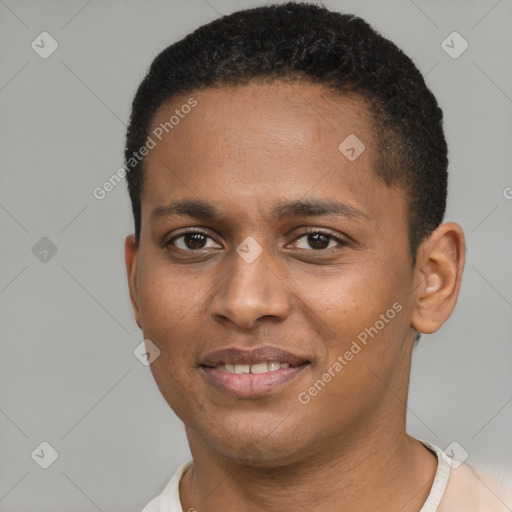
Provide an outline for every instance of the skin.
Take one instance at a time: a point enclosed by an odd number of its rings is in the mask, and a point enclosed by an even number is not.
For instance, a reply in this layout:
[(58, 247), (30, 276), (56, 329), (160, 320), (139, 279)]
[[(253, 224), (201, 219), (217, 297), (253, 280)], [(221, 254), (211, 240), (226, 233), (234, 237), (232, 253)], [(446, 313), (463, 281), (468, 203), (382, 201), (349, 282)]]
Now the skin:
[[(407, 193), (399, 187), (388, 187), (372, 170), (377, 151), (370, 112), (360, 96), (343, 96), (320, 85), (275, 82), (195, 91), (162, 107), (154, 118), (155, 128), (193, 95), (199, 104), (146, 156), (140, 247), (130, 234), (124, 243), (130, 295), (137, 324), (162, 352), (150, 367), (162, 395), (184, 423), (194, 463), (179, 483), (183, 509), (195, 508), (200, 512), (237, 509), (249, 511), (330, 510), (359, 512), (369, 510), (418, 511), (428, 495), (437, 466), (436, 456), (405, 432), (405, 417), (414, 331), (431, 334), (441, 327), (455, 307), (464, 265), (464, 237), (461, 227), (451, 222), (442, 224), (420, 247), (413, 267), (408, 244)], [(273, 345), (304, 357), (311, 362), (298, 376), (270, 393), (250, 398), (236, 397), (208, 383), (197, 365), (208, 352), (226, 347), (249, 348)], [(397, 302), (403, 307), (325, 387), (304, 406), (298, 400), (350, 347), (352, 342)], [(270, 213), (278, 203), (315, 199), (339, 201), (363, 213), (355, 217), (335, 215), (295, 216), (277, 220)], [(222, 213), (218, 218), (193, 218), (182, 214), (150, 219), (153, 209), (182, 199), (207, 201)], [(355, 134), (367, 147), (352, 163), (337, 148), (348, 134)], [(255, 239), (263, 249), (259, 257), (249, 264), (235, 251), (247, 236)], [(191, 227), (200, 228), (208, 238), (199, 238), (200, 246), (187, 245), (184, 236), (165, 248), (160, 244)], [(309, 243), (307, 228), (328, 233), (322, 249)]]

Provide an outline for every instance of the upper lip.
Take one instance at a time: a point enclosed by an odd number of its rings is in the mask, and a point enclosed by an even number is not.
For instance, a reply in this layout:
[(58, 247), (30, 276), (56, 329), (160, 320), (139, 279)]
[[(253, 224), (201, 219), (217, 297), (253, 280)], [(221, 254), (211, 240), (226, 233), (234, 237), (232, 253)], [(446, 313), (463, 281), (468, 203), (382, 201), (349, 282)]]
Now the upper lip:
[(263, 346), (252, 349), (240, 349), (232, 347), (211, 352), (204, 357), (201, 362), (201, 366), (214, 367), (225, 364), (255, 364), (260, 362), (277, 361), (281, 363), (287, 363), (291, 366), (298, 366), (309, 362), (306, 358), (271, 346)]

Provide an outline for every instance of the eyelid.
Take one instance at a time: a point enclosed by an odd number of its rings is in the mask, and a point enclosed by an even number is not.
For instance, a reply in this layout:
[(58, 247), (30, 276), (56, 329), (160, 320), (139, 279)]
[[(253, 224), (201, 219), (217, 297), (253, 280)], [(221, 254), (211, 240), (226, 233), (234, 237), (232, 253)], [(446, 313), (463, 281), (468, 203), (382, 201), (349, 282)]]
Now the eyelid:
[[(183, 231), (174, 234), (168, 237), (164, 237), (163, 242), (162, 240), (161, 247), (164, 249), (169, 247), (167, 246), (172, 246), (179, 250), (179, 248), (175, 247), (172, 242), (176, 239), (180, 237), (184, 236), (188, 234), (197, 233), (204, 235), (212, 240), (216, 243), (220, 245), (219, 243), (206, 228), (183, 228)], [(190, 249), (190, 252), (198, 252), (199, 250), (194, 251)]]
[[(351, 239), (345, 235), (335, 234), (325, 228), (321, 228), (307, 227), (302, 233), (294, 238), (293, 242), (295, 242), (301, 238), (309, 234), (322, 234), (336, 241), (338, 245), (343, 247), (349, 245), (351, 241)], [(323, 249), (311, 250), (319, 253), (330, 249), (334, 249), (334, 247), (327, 249)]]
[[(308, 234), (322, 234), (334, 240), (342, 247), (349, 245), (351, 239), (345, 235), (335, 234), (324, 228), (307, 227), (305, 228), (296, 228), (299, 229), (303, 229), (304, 231), (297, 235), (291, 243), (295, 242)], [(177, 239), (188, 234), (195, 233), (203, 234), (218, 244), (221, 245), (209, 231), (205, 228), (183, 228), (183, 231), (176, 233), (169, 237), (164, 238), (161, 244), (162, 248), (168, 248), (170, 245), (179, 250), (172, 242)], [(328, 251), (326, 250), (334, 249), (334, 247), (327, 249), (301, 249), (299, 250), (313, 251), (318, 253)], [(198, 252), (203, 249), (198, 249), (196, 250), (190, 250), (186, 252)]]

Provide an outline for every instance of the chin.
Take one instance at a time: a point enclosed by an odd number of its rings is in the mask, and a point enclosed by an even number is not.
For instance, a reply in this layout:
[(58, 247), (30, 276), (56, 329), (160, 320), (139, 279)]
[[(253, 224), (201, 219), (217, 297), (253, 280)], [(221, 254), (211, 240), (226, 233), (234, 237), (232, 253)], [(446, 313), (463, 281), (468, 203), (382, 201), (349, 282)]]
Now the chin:
[[(205, 432), (203, 428), (200, 434), (207, 443), (212, 451), (225, 458), (242, 465), (256, 467), (278, 467), (287, 465), (302, 459), (306, 450), (304, 445), (305, 437), (303, 431), (300, 436), (294, 431), (285, 431), (278, 428), (269, 431), (267, 422), (266, 428), (257, 429), (257, 425), (253, 423), (245, 428), (227, 428), (223, 431), (217, 432)], [(297, 444), (300, 439), (301, 444)]]

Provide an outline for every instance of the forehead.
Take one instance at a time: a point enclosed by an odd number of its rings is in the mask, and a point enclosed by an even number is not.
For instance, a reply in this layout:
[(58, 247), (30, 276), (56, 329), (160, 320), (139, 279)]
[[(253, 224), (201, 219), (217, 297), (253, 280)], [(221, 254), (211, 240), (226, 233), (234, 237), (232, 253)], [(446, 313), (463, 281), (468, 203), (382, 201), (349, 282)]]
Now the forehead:
[[(309, 195), (343, 199), (355, 207), (364, 206), (370, 214), (380, 215), (379, 209), (395, 209), (400, 217), (404, 213), (401, 190), (388, 188), (374, 171), (378, 154), (377, 140), (370, 110), (364, 99), (357, 95), (343, 95), (322, 85), (277, 82), (265, 84), (250, 84), (197, 90), (174, 99), (160, 108), (154, 117), (149, 136), (155, 140), (155, 146), (144, 160), (145, 175), (143, 191), (143, 217), (149, 214), (144, 204), (154, 207), (182, 197), (206, 198), (248, 210), (252, 203), (261, 209), (284, 197), (297, 199)], [(183, 106), (195, 104), (192, 109)]]
[[(347, 136), (359, 134), (369, 149), (365, 157), (372, 157), (376, 150), (374, 142), (375, 137), (370, 110), (365, 100), (359, 94), (344, 95), (323, 85), (304, 83), (273, 82), (269, 83), (252, 83), (241, 85), (202, 89), (174, 99), (160, 107), (153, 119), (151, 131), (164, 129), (161, 137), (176, 148), (185, 145), (193, 135), (197, 147), (209, 152), (210, 157), (217, 156), (224, 160), (251, 152), (255, 153), (263, 149), (288, 154), (289, 158), (299, 159), (301, 149), (307, 150), (310, 157), (323, 156), (326, 150), (338, 152), (338, 146)], [(192, 111), (178, 119), (176, 115), (190, 102), (192, 97), (198, 104)], [(172, 117), (175, 125), (168, 127)], [(198, 155), (187, 155), (188, 160)]]

